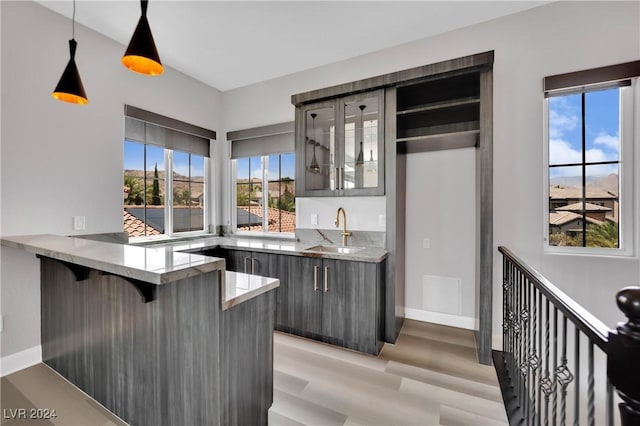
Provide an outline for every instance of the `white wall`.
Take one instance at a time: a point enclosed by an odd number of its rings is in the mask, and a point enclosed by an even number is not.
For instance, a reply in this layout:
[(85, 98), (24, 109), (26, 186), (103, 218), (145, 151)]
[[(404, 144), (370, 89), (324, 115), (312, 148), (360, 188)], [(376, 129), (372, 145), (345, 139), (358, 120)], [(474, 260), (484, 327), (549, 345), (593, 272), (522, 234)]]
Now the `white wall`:
[(406, 225), (406, 274), (405, 305), (407, 318), (456, 326), (471, 329), (475, 329), (476, 277), (475, 267), (476, 237), (476, 148), (466, 148), (407, 155), (407, 178)]
[[(158, 77), (144, 77), (126, 70), (119, 61), (126, 47), (76, 24), (77, 63), (89, 100), (85, 107), (58, 102), (50, 96), (69, 58), (68, 41), (71, 35), (71, 21), (33, 2), (3, 2), (2, 7), (2, 118), (1, 141), (2, 169), (1, 173), (2, 203), (1, 236), (39, 233), (72, 234), (72, 215), (86, 216), (86, 230), (81, 233), (122, 232), (122, 185), (124, 104), (129, 104), (217, 131), (222, 131), (222, 93), (171, 69)], [(5, 329), (1, 335), (2, 357), (40, 344), (40, 311), (38, 263), (33, 255), (9, 249), (2, 249), (2, 313), (5, 317)]]
[[(368, 197), (323, 197), (303, 199), (304, 198), (297, 198), (296, 203), (296, 227), (308, 229), (331, 229), (335, 228), (334, 220), (335, 220), (338, 207), (343, 207), (347, 215), (348, 230), (367, 231), (379, 231), (384, 232), (386, 228), (386, 206), (384, 197), (376, 196)], [(311, 217), (312, 214), (318, 214), (318, 224), (312, 224)]]
[[(613, 325), (621, 319), (614, 302), (614, 292), (623, 286), (640, 283), (640, 263), (637, 256), (625, 259), (614, 258), (544, 255), (543, 250), (543, 105), (542, 80), (544, 76), (636, 60), (640, 57), (640, 2), (556, 2), (520, 13), (444, 34), (231, 91), (225, 93), (225, 125), (232, 130), (292, 120), (294, 110), (290, 102), (290, 95), (297, 93), (490, 50), (495, 50), (494, 77), (494, 228), (495, 259), (494, 270), (494, 333), (499, 336), (501, 321), (501, 258), (496, 246), (505, 245), (521, 256), (608, 324)], [(640, 183), (636, 172), (635, 202), (635, 217), (638, 221), (638, 193)], [(300, 210), (306, 210), (305, 201), (299, 199)], [(338, 206), (334, 200), (329, 206), (330, 211)]]
[[(478, 25), (224, 93), (219, 92), (170, 69), (162, 77), (146, 78), (128, 72), (118, 62), (125, 47), (77, 25), (78, 54), (76, 59), (91, 103), (84, 108), (53, 101), (49, 95), (67, 62), (70, 21), (32, 2), (1, 2), (2, 26), (2, 186), (2, 214), (0, 235), (39, 233), (71, 234), (71, 217), (78, 214), (87, 216), (87, 233), (121, 230), (122, 140), (122, 105), (128, 103), (218, 131), (222, 142), (226, 131), (293, 120), (292, 94), (494, 49), (495, 53), (494, 74), (494, 244), (510, 247), (609, 325), (621, 319), (612, 296), (622, 286), (640, 283), (640, 263), (637, 256), (629, 259), (543, 255), (543, 223), (542, 112), (542, 78), (547, 75), (635, 60), (640, 56), (640, 4), (636, 2), (558, 2)], [(38, 263), (25, 253), (2, 250), (2, 312), (7, 318), (1, 338), (3, 356), (39, 344), (39, 292), (35, 276)], [(213, 167), (218, 199), (226, 200), (228, 188), (227, 143), (216, 143), (213, 149), (220, 159)], [(501, 258), (496, 249), (494, 271), (494, 331), (499, 334), (501, 319)], [(229, 202), (217, 204), (218, 225), (229, 220)], [(638, 220), (640, 173), (636, 173), (634, 217)], [(365, 218), (367, 205), (360, 209), (356, 203), (349, 215)], [(334, 200), (324, 206), (326, 212), (335, 211), (342, 201)], [(383, 211), (384, 197), (377, 197), (375, 210)], [(315, 209), (312, 199), (309, 206), (297, 204), (300, 211)], [(380, 230), (370, 221), (362, 229)]]

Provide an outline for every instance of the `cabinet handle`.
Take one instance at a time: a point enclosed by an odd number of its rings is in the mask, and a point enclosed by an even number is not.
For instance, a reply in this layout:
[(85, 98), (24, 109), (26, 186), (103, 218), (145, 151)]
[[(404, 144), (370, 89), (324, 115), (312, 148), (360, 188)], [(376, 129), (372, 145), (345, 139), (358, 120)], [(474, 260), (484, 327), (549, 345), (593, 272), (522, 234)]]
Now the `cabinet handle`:
[(344, 168), (341, 168), (341, 176), (340, 185), (340, 189), (344, 189)]
[(336, 167), (335, 170), (335, 186), (334, 190), (338, 190), (340, 185), (339, 182), (340, 182), (339, 178), (340, 174), (340, 168)]
[(251, 274), (256, 274), (255, 262), (258, 261), (254, 258), (251, 258)]
[(318, 274), (319, 266), (315, 265), (317, 266), (314, 266), (314, 291), (317, 291), (318, 289)]
[(325, 266), (324, 271), (324, 292), (328, 292), (329, 291), (328, 282), (328, 272), (329, 268)]
[(248, 257), (244, 257), (244, 273), (248, 273), (247, 261), (250, 259)]

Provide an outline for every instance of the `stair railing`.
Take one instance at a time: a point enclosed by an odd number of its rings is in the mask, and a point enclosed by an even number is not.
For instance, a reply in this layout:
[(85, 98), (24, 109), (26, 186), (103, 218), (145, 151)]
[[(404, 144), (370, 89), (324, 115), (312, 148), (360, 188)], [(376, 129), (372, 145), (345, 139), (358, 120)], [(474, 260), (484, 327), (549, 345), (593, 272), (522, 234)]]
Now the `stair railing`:
[[(498, 247), (503, 256), (503, 351), (494, 351), (493, 355), (510, 424), (529, 425), (614, 425), (614, 386), (620, 396), (620, 422), (623, 426), (640, 425), (640, 287), (628, 287), (617, 293), (617, 304), (629, 320), (612, 330), (505, 247)], [(596, 365), (604, 369), (603, 357), (606, 357), (607, 375), (596, 384)]]

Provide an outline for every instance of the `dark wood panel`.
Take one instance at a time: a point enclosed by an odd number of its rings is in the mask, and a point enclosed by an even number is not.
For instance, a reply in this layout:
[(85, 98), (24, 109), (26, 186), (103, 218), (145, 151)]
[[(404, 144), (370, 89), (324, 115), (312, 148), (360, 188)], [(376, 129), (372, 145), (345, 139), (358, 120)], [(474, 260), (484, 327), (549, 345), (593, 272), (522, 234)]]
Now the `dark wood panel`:
[(378, 280), (377, 269), (378, 265), (369, 263), (328, 259), (323, 259), (323, 274), (322, 335), (340, 342), (342, 346), (377, 355), (379, 349), (377, 343), (378, 330), (377, 313)]
[[(221, 371), (221, 425), (268, 425), (268, 411), (273, 401), (273, 335), (275, 316), (275, 292), (268, 292), (255, 298), (222, 312), (220, 360), (223, 367)], [(251, 342), (249, 348), (246, 342)]]
[(366, 91), (393, 86), (402, 83), (447, 73), (476, 71), (489, 68), (493, 65), (494, 57), (494, 51), (489, 51), (473, 55), (390, 73), (352, 82), (321, 89), (298, 94), (292, 95), (292, 104), (298, 106), (305, 103)]
[(386, 275), (384, 285), (384, 300), (385, 342), (395, 343), (404, 320), (404, 295), (405, 277), (404, 261), (405, 239), (405, 214), (404, 216), (406, 189), (406, 155), (398, 150), (396, 139), (397, 128), (396, 123), (397, 88), (386, 89), (385, 98), (385, 154), (387, 165), (385, 172), (387, 233), (386, 234), (386, 247), (388, 254), (386, 261)]
[(124, 420), (135, 425), (219, 424), (219, 357), (219, 273), (214, 272), (159, 286), (156, 300), (150, 303), (142, 303), (138, 293), (132, 285), (120, 277), (102, 275), (92, 270), (88, 280), (76, 283), (71, 272), (53, 260), (41, 259), (43, 361)]
[(479, 217), (478, 246), (477, 264), (479, 281), (478, 300), (479, 331), (477, 337), (479, 363), (490, 365), (492, 361), (492, 328), (493, 272), (493, 123), (493, 104), (492, 100), (493, 88), (493, 71), (482, 72), (480, 81), (481, 99), (480, 118), (481, 122), (478, 155), (480, 164), (478, 181), (480, 198), (477, 215)]
[[(289, 297), (289, 301), (291, 305), (291, 327), (300, 330), (317, 335), (322, 335), (322, 292), (321, 288), (322, 284), (322, 259), (311, 257), (296, 257), (297, 267), (291, 269), (292, 273), (289, 280), (289, 286), (292, 291)], [(314, 287), (314, 274), (317, 279), (317, 287)]]
[(57, 261), (43, 257), (41, 264), (42, 351), (43, 361), (128, 423), (138, 425), (164, 425), (191, 424), (195, 425), (266, 424), (267, 411), (272, 401), (272, 335), (275, 311), (275, 292), (268, 292), (223, 313), (220, 309), (220, 272), (216, 271), (158, 286), (155, 300), (143, 304), (136, 288), (125, 279), (91, 270), (87, 280), (77, 282), (72, 272)]

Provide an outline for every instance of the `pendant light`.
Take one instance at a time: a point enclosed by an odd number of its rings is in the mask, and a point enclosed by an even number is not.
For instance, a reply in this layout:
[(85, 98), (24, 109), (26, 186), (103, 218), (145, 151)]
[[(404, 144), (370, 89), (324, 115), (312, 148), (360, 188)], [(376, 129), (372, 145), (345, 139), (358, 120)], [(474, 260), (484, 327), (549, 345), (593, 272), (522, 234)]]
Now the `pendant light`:
[[(362, 139), (360, 143), (360, 148), (355, 165), (358, 166), (363, 166), (364, 164), (363, 143)], [(363, 118), (363, 110), (367, 107), (364, 104), (359, 106), (359, 108), (361, 112), (361, 129), (362, 135), (364, 133)]]
[[(316, 147), (317, 143), (315, 139), (310, 139), (310, 142), (313, 143), (313, 153), (312, 160), (310, 165), (309, 170), (314, 173), (320, 173), (320, 167), (317, 160), (316, 153)], [(312, 119), (312, 129), (313, 127), (312, 133), (315, 138), (315, 118), (317, 117), (317, 113), (311, 113), (310, 115)]]
[(157, 51), (146, 14), (147, 12), (148, 0), (141, 0), (141, 16), (124, 56), (122, 58), (122, 62), (124, 66), (133, 71), (141, 74), (153, 76), (162, 74), (164, 69)]
[(75, 62), (75, 55), (77, 44), (75, 37), (75, 0), (73, 2), (72, 29), (72, 38), (69, 42), (70, 58), (64, 71), (55, 89), (52, 93), (52, 97), (61, 101), (83, 105), (89, 103)]
[(367, 172), (375, 172), (376, 170), (376, 165), (375, 161), (373, 157), (373, 149), (371, 149), (370, 152), (370, 160), (367, 162), (366, 169)]

